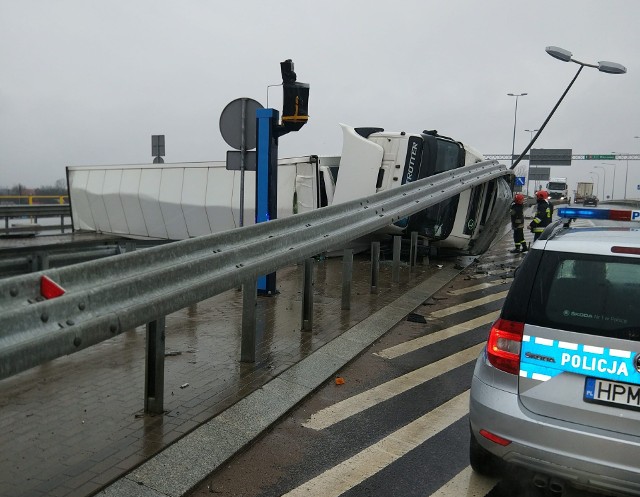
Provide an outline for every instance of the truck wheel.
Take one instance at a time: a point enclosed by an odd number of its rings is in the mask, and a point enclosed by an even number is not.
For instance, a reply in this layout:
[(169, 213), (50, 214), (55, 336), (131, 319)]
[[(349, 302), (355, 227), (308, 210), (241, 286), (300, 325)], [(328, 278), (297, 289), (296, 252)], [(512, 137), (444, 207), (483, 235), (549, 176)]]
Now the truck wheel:
[(477, 441), (472, 431), (470, 437), (469, 458), (472, 469), (479, 474), (487, 476), (498, 476), (501, 472), (501, 460), (496, 456), (481, 446)]

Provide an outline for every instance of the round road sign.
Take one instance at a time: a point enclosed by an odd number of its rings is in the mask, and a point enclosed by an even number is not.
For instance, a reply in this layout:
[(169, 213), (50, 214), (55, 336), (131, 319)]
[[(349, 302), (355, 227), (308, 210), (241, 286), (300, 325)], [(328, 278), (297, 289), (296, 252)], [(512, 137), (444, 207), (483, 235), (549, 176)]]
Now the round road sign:
[(245, 150), (250, 150), (255, 148), (257, 144), (256, 135), (256, 110), (264, 108), (261, 104), (255, 100), (248, 98), (239, 98), (230, 102), (221, 113), (219, 125), (222, 136), (228, 145), (238, 150), (242, 149), (243, 129), (243, 120), (244, 122), (244, 130)]

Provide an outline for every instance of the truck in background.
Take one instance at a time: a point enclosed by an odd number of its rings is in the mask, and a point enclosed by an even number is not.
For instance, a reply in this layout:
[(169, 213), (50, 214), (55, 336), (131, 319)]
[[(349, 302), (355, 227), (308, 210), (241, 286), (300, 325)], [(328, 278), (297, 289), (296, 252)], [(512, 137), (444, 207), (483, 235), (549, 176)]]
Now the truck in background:
[(577, 185), (574, 196), (574, 203), (582, 203), (586, 197), (593, 195), (593, 188), (594, 186), (592, 182), (578, 182)]
[(567, 178), (563, 177), (557, 177), (555, 178), (550, 178), (546, 186), (550, 199), (555, 200), (560, 202), (564, 202), (571, 203), (568, 195), (568, 187)]

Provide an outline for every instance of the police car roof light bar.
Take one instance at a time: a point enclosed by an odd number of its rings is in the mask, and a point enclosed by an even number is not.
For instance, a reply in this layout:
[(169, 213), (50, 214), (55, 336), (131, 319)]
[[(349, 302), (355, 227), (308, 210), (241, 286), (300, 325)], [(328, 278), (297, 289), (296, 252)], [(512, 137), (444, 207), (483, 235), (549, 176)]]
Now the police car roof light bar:
[(597, 219), (604, 220), (627, 221), (636, 221), (640, 222), (640, 211), (632, 210), (604, 209), (576, 208), (568, 207), (563, 207), (558, 209), (558, 214), (561, 219)]

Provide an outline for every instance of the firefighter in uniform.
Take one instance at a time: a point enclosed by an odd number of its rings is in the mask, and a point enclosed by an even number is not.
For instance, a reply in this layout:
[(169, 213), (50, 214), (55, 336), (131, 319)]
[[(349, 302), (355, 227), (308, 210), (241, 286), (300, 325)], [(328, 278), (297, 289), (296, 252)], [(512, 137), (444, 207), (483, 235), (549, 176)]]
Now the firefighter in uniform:
[(510, 253), (528, 252), (528, 247), (524, 235), (524, 195), (521, 193), (516, 193), (510, 208), (511, 225), (513, 230), (513, 236), (515, 247)]
[(544, 230), (551, 222), (553, 209), (548, 199), (549, 197), (548, 192), (544, 190), (539, 190), (536, 194), (537, 199), (535, 216), (529, 226), (534, 235), (534, 241), (538, 239)]

